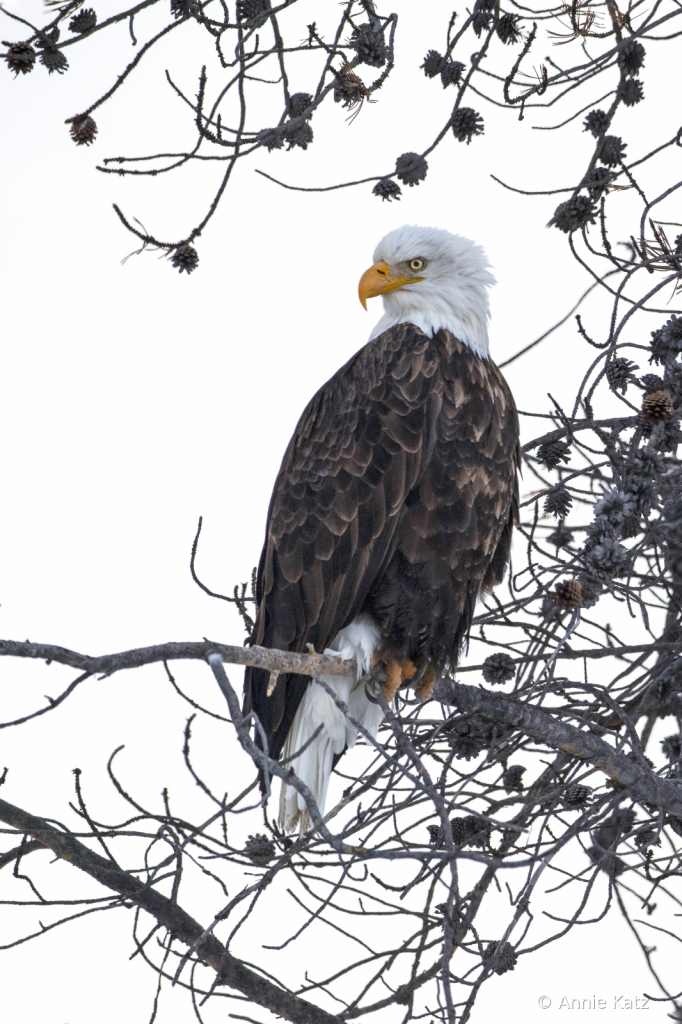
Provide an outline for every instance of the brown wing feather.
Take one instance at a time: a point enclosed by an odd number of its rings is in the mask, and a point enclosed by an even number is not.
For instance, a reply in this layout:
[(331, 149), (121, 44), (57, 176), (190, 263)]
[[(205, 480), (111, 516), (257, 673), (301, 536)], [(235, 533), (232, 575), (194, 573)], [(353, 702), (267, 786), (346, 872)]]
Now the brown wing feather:
[(389, 564), (370, 592), (366, 606), (382, 629), (385, 650), (395, 657), (433, 665), (438, 670), (455, 667), (461, 646), (468, 635), (478, 595), (502, 579), (509, 555), (512, 529), (518, 505), (517, 471), (519, 459), (517, 414), (509, 388), (494, 362), (479, 357), (447, 331), (440, 331), (432, 341), (437, 353), (442, 400), (418, 484), (408, 497), (406, 513), (401, 522), (399, 542)]
[[(310, 642), (321, 651), (359, 612), (374, 581), (394, 554), (406, 499), (419, 477), (433, 424), (440, 408), (442, 387), (438, 374), (438, 357), (430, 339), (410, 324), (396, 326), (363, 348), (314, 396), (301, 418), (285, 454), (271, 500), (257, 589), (258, 611), (254, 642), (265, 646), (303, 651)], [(272, 756), (278, 756), (308, 680), (303, 677), (281, 677), (271, 698), (265, 697), (268, 673), (247, 669), (245, 707), (256, 711), (267, 733)]]
[(518, 415), (512, 394), (501, 372), (495, 364), (491, 364), (490, 369), (494, 387), (500, 395), (498, 406), (503, 410), (500, 420), (498, 450), (496, 465), (497, 491), (507, 490), (507, 510), (506, 517), (502, 516), (503, 528), (498, 539), (489, 565), (482, 582), (482, 592), (487, 592), (503, 580), (510, 556), (513, 531), (519, 520), (519, 474), (521, 467), (521, 452), (520, 448)]

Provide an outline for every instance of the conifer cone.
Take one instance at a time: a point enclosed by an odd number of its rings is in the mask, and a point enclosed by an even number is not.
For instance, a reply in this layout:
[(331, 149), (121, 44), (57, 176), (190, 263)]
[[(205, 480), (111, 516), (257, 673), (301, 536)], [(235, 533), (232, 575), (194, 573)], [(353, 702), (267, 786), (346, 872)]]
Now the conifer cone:
[(97, 14), (92, 8), (86, 8), (80, 10), (69, 22), (69, 29), (75, 33), (83, 35), (92, 31), (97, 26)]
[(584, 785), (573, 783), (567, 789), (564, 798), (564, 804), (569, 807), (580, 807), (584, 805), (591, 795), (591, 789)]
[(497, 975), (501, 975), (515, 968), (517, 961), (517, 957), (513, 947), (508, 941), (501, 944), (496, 942), (491, 942), (486, 948), (483, 954), (483, 962), (493, 960), (497, 964), (493, 969)]
[(555, 586), (553, 595), (556, 605), (561, 608), (567, 610), (573, 610), (581, 606), (587, 595), (587, 594), (581, 583), (575, 579), (562, 581)]
[(645, 395), (642, 404), (642, 415), (647, 422), (653, 424), (657, 424), (667, 418), (673, 410), (673, 403), (669, 394), (665, 391), (653, 391)]
[(276, 849), (274, 843), (264, 834), (257, 833), (257, 834), (248, 836), (244, 849), (245, 855), (257, 866), (265, 866), (276, 854)]
[(381, 178), (375, 185), (372, 190), (373, 194), (385, 201), (400, 200), (402, 191), (395, 181), (389, 178)]
[(570, 493), (563, 484), (558, 484), (548, 492), (545, 499), (544, 506), (545, 513), (554, 515), (558, 518), (564, 518), (570, 509), (572, 504), (572, 497)]
[(447, 63), (446, 58), (441, 55), (438, 51), (431, 49), (426, 55), (425, 59), (420, 67), (424, 70), (426, 77), (433, 78), (442, 72)]
[(8, 68), (15, 73), (15, 77), (20, 74), (27, 74), (32, 70), (35, 64), (36, 57), (36, 53), (33, 47), (27, 42), (17, 42), (9, 44), (8, 48), (8, 52), (5, 56)]
[(82, 115), (71, 120), (70, 134), (76, 145), (88, 145), (94, 142), (98, 130), (97, 125), (93, 118), (88, 115)]
[(181, 273), (185, 272), (190, 275), (197, 267), (199, 260), (198, 255), (194, 247), (188, 244), (185, 244), (178, 247), (173, 253), (171, 257), (171, 265)]

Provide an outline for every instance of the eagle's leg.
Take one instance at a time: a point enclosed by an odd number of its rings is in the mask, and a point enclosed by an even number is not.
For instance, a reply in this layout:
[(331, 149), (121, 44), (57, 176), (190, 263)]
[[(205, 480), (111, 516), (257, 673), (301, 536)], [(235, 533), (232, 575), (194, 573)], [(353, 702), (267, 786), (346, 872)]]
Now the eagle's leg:
[(385, 663), (387, 677), (386, 682), (383, 688), (386, 699), (390, 704), (396, 693), (402, 684), (412, 678), (416, 674), (417, 669), (413, 662), (408, 660), (400, 660), (389, 657), (379, 659)]
[(431, 698), (437, 677), (437, 673), (431, 664), (428, 664), (424, 672), (420, 683), (415, 690), (415, 695), (420, 701), (425, 702)]

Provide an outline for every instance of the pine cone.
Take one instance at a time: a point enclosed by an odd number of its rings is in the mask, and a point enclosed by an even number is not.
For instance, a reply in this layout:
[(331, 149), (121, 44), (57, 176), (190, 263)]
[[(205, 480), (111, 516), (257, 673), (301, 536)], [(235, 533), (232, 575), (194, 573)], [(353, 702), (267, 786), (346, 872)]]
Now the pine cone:
[(621, 138), (613, 135), (608, 135), (603, 138), (599, 151), (599, 158), (604, 165), (611, 166), (616, 166), (625, 158), (626, 147)]
[(471, 816), (453, 818), (451, 821), (452, 835), (453, 841), (456, 846), (463, 846), (472, 837), (473, 831), (471, 825)]
[(64, 73), (69, 67), (67, 58), (61, 50), (54, 48), (55, 49), (46, 48), (40, 55), (40, 61), (47, 69), (50, 74), (56, 71), (60, 75)]
[(472, 22), (472, 26), (477, 37), (480, 37), (483, 31), (487, 30), (491, 24), (494, 16), (486, 10), (482, 9), (477, 10), (475, 6)]
[(665, 382), (658, 374), (645, 374), (640, 378), (640, 382), (647, 391), (660, 391), (665, 389)]
[(601, 542), (605, 536), (620, 528), (625, 517), (634, 511), (634, 503), (625, 491), (614, 488), (604, 492), (603, 496), (596, 502), (593, 508), (595, 519), (588, 529), (589, 542), (597, 544)]
[(375, 18), (371, 23), (365, 23), (353, 29), (353, 33), (349, 44), (355, 51), (359, 62), (374, 67), (383, 67), (386, 63), (388, 51), (379, 19)]
[(462, 846), (467, 845), (483, 847), (487, 844), (490, 834), (490, 825), (475, 815), (469, 815), (464, 817), (452, 818), (451, 823), (453, 841), (456, 846)]
[(442, 845), (443, 835), (443, 830), (441, 826), (432, 824), (427, 826), (427, 829), (429, 833), (429, 844), (439, 847)]
[(418, 154), (411, 152), (407, 152), (398, 157), (396, 161), (396, 176), (406, 185), (413, 186), (425, 179), (428, 169), (428, 164), (426, 160)]
[(88, 145), (94, 142), (98, 129), (96, 123), (93, 118), (88, 115), (82, 115), (72, 119), (70, 129), (71, 136), (76, 145)]
[(553, 592), (553, 597), (557, 606), (564, 610), (573, 610), (581, 606), (587, 595), (587, 593), (581, 583), (575, 579), (569, 579), (557, 583)]
[(647, 393), (644, 398), (642, 404), (642, 416), (649, 424), (656, 424), (667, 418), (673, 410), (673, 403), (671, 397), (666, 391), (661, 390)]
[(314, 135), (311, 127), (306, 121), (300, 125), (285, 131), (284, 136), (288, 144), (286, 149), (289, 151), (295, 147), (298, 147), (307, 150), (308, 145), (312, 143)]
[(402, 191), (396, 182), (389, 178), (381, 178), (374, 186), (372, 192), (383, 200), (400, 200)]
[(601, 110), (597, 109), (589, 112), (584, 122), (584, 131), (589, 131), (596, 139), (605, 133), (609, 126), (609, 119), (606, 113)]
[(458, 720), (447, 733), (447, 739), (456, 757), (468, 760), (476, 756), (488, 746), (488, 738), (479, 727), (475, 720)]
[(237, 19), (242, 22), (248, 22), (250, 26), (256, 28), (260, 27), (264, 24), (268, 17), (270, 6), (269, 0), (237, 0)]
[(251, 861), (254, 865), (263, 867), (276, 856), (276, 849), (274, 844), (265, 834), (256, 834), (247, 838), (244, 849), (244, 853)]
[[(313, 96), (307, 93), (300, 92), (290, 96), (289, 109), (290, 118), (296, 118), (302, 116), (307, 109), (313, 103)], [(309, 113), (308, 118), (312, 117), (312, 113)]]
[(428, 51), (421, 66), (427, 78), (433, 78), (440, 74), (446, 65), (446, 59), (437, 51), (432, 49)]
[(560, 521), (555, 528), (547, 537), (547, 542), (559, 549), (569, 547), (573, 541), (573, 531), (567, 527)]
[(627, 39), (621, 44), (618, 56), (618, 63), (622, 70), (628, 75), (635, 76), (643, 65), (645, 56), (645, 48), (639, 41), (632, 39)]
[(580, 807), (584, 805), (591, 795), (591, 789), (587, 786), (579, 784), (572, 784), (567, 789), (563, 799), (564, 804), (569, 807)]
[(558, 441), (547, 442), (539, 446), (537, 453), (538, 460), (549, 469), (555, 468), (561, 461), (570, 462), (570, 447), (565, 441), (557, 440)]
[(625, 106), (631, 107), (642, 101), (644, 97), (642, 84), (637, 78), (627, 78), (619, 88), (619, 94)]
[(83, 8), (71, 20), (68, 27), (73, 32), (82, 35), (90, 32), (96, 27), (97, 21), (97, 13), (92, 9)]
[(661, 846), (660, 834), (656, 828), (652, 826), (647, 826), (635, 835), (634, 840), (635, 844), (642, 852), (654, 846)]
[(522, 776), (526, 769), (525, 767), (518, 765), (512, 765), (507, 768), (503, 775), (503, 782), (504, 788), (507, 793), (523, 791), (524, 787), (522, 780)]
[(515, 674), (515, 668), (514, 663), (510, 655), (505, 652), (498, 652), (488, 656), (484, 661), (482, 669), (483, 678), (487, 682), (494, 685), (500, 685), (507, 682), (513, 678)]
[(181, 273), (185, 272), (190, 275), (197, 267), (199, 260), (198, 254), (194, 247), (188, 244), (184, 244), (175, 249), (171, 258), (171, 265)]
[(682, 317), (674, 315), (661, 327), (651, 332), (651, 340), (650, 345), (651, 353), (650, 362), (664, 365), (668, 362), (675, 359), (682, 349)]
[(269, 151), (278, 150), (283, 148), (284, 142), (281, 131), (273, 129), (264, 129), (256, 137), (256, 141), (264, 145)]
[(517, 957), (514, 948), (509, 942), (505, 942), (501, 945), (496, 942), (491, 942), (484, 951), (483, 956), (484, 963), (494, 959), (495, 966), (492, 968), (496, 974), (501, 975), (514, 969), (517, 963)]
[(582, 187), (587, 189), (591, 199), (595, 200), (600, 198), (602, 194), (615, 179), (617, 174), (604, 167), (596, 166), (586, 175), (581, 184)]
[(567, 234), (585, 227), (589, 224), (594, 224), (597, 211), (592, 200), (586, 196), (576, 195), (558, 206), (547, 226), (555, 226), (560, 230)]
[(200, 7), (199, 0), (171, 0), (171, 14), (178, 20), (200, 12)]
[(32, 70), (35, 64), (36, 57), (36, 53), (33, 47), (27, 41), (8, 44), (8, 51), (4, 59), (6, 60), (8, 68), (15, 73), (15, 77), (20, 74), (27, 74)]
[(610, 389), (615, 392), (619, 391), (624, 394), (626, 392), (628, 383), (633, 379), (633, 371), (639, 368), (634, 362), (623, 357), (616, 357), (607, 363), (605, 373)]
[(441, 72), (441, 81), (444, 88), (452, 84), (457, 84), (461, 79), (465, 66), (462, 62), (456, 61), (452, 61), (446, 63)]
[(363, 100), (369, 94), (362, 80), (345, 64), (341, 70), (331, 69), (335, 77), (335, 82), (333, 96), (334, 102), (342, 104), (345, 108), (350, 109)]
[(520, 38), (521, 33), (517, 25), (519, 19), (519, 15), (508, 13), (501, 16), (497, 24), (496, 29), (497, 35), (504, 44), (509, 45), (514, 43)]
[(621, 530), (621, 538), (623, 540), (632, 538), (638, 535), (641, 531), (641, 526), (639, 518), (633, 515), (624, 518)]
[[(468, 844), (476, 846), (485, 846), (488, 840), (490, 829), (489, 825), (473, 814), (468, 816), (454, 818), (450, 821), (453, 844), (460, 847)], [(441, 849), (444, 844), (444, 835), (442, 825), (428, 825), (427, 829), (429, 833), (429, 844)]]
[(474, 135), (480, 135), (484, 133), (484, 123), (481, 115), (470, 107), (461, 107), (453, 113), (451, 121), (451, 127), (454, 135), (457, 140), (469, 144)]
[(570, 493), (563, 484), (559, 484), (550, 490), (545, 499), (544, 506), (545, 513), (554, 515), (558, 518), (564, 518), (570, 509), (572, 504), (572, 497)]

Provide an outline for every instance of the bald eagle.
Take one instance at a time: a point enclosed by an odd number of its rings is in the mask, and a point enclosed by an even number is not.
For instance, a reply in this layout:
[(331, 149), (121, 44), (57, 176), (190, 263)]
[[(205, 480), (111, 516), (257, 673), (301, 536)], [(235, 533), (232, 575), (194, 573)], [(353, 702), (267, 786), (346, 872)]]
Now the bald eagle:
[[(509, 387), (488, 353), (488, 286), (494, 283), (483, 249), (467, 239), (436, 228), (405, 226), (387, 233), (374, 251), (374, 263), (361, 277), (358, 294), (365, 309), (367, 298), (382, 295), (385, 311), (366, 343), (311, 399), (286, 450), (274, 487), (257, 578), (257, 615), (253, 643), (290, 652), (314, 649), (356, 661), (358, 681), (378, 658), (385, 663), (387, 700), (409, 681), (422, 701), (430, 697), (438, 676), (454, 669), (470, 628), (477, 599), (504, 578), (518, 506), (519, 433), (517, 413)], [(306, 676), (281, 674), (272, 688), (267, 670), (246, 669), (244, 709), (258, 715), (272, 758), (287, 757), (300, 779), (308, 785), (323, 813), (331, 771), (341, 754), (356, 742), (357, 732), (324, 689)], [(368, 732), (375, 736), (384, 715), (360, 682), (347, 677), (322, 677)], [(311, 827), (304, 801), (292, 787), (282, 786), (279, 823), (286, 831)]]

